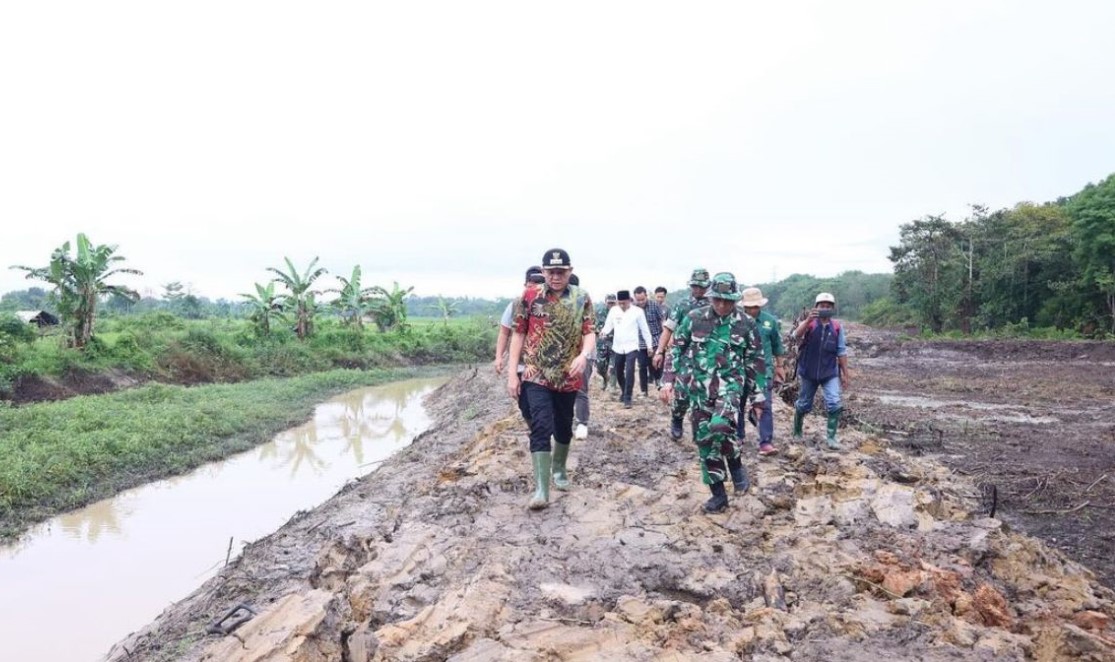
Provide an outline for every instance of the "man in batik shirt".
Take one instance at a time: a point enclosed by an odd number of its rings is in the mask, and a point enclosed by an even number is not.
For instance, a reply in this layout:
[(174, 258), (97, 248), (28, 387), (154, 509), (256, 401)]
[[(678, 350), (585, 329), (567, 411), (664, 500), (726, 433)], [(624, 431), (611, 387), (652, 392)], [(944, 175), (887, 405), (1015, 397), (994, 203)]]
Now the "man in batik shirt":
[[(570, 487), (566, 466), (573, 434), (573, 420), (576, 395), (584, 378), (585, 366), (595, 352), (595, 319), (591, 301), (586, 291), (569, 284), (572, 268), (568, 253), (561, 249), (553, 249), (544, 253), (542, 266), (546, 281), (544, 288), (527, 288), (516, 306), (510, 353), (510, 365), (522, 358), (525, 368), (522, 378), (508, 369), (507, 390), (516, 401), (523, 388), (530, 413), (530, 447), (536, 488), (528, 504), (533, 511), (548, 506), (551, 472), (555, 488), (564, 490)], [(555, 443), (551, 449), (551, 436)]]

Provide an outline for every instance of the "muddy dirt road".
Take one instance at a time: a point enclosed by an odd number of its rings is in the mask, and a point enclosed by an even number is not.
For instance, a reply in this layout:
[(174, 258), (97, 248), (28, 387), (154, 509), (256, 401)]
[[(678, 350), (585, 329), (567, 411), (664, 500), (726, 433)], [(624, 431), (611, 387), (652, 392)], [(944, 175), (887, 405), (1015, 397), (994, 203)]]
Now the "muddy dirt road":
[(1106, 586), (1115, 588), (1115, 430), (1115, 343), (1022, 341), (1017, 340), (898, 342), (894, 333), (853, 326), (849, 331), (855, 353), (856, 387), (849, 403), (860, 420), (882, 431), (895, 448), (917, 455), (930, 455), (981, 485), (988, 508), (997, 494), (997, 515), (1009, 524), (1034, 535), (1092, 568)]
[[(523, 425), (495, 376), (484, 370), (452, 382), (433, 395), (434, 427), (374, 474), (351, 484), (328, 503), (248, 547), (226, 570), (111, 651), (112, 660), (476, 660), (552, 660), (917, 659), (922, 660), (1115, 659), (1115, 597), (1085, 567), (981, 514), (976, 482), (930, 459), (892, 450), (882, 437), (848, 430), (843, 453), (829, 453), (813, 445), (786, 446), (778, 457), (760, 462), (751, 445), (745, 458), (755, 486), (719, 516), (699, 513), (708, 491), (700, 483), (693, 445), (668, 441), (665, 407), (639, 398), (630, 410), (595, 389), (590, 439), (576, 444), (571, 457), (572, 492), (557, 494), (548, 510), (527, 512), (530, 468)], [(207, 634), (206, 626), (242, 602), (257, 613), (231, 634)], [(788, 431), (788, 409), (776, 410), (776, 431), (783, 441)], [(820, 422), (810, 419), (806, 433), (812, 436)]]

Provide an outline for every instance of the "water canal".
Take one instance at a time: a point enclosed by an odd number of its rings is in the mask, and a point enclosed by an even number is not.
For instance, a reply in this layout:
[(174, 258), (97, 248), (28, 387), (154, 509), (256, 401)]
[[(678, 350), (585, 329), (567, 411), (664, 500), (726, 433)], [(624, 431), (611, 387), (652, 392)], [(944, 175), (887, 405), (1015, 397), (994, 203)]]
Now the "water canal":
[(183, 475), (136, 488), (40, 524), (14, 545), (0, 549), (0, 635), (6, 660), (66, 661), (97, 660), (115, 642), (140, 627), (216, 573), (225, 562), (231, 537), (234, 557), (244, 544), (274, 531), (298, 511), (313, 508), (337, 492), (347, 481), (368, 473), (431, 425), (421, 399), (446, 380), (441, 377), (407, 380), (350, 392), (317, 406), (312, 421), (282, 433), (265, 445)]

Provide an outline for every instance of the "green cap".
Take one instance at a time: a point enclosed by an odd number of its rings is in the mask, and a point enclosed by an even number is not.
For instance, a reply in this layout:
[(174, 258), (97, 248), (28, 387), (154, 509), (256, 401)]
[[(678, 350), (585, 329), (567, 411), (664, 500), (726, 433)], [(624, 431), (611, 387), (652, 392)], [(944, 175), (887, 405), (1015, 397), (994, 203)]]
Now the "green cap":
[(741, 294), (735, 276), (728, 272), (722, 272), (715, 275), (712, 279), (711, 285), (707, 294), (708, 298), (715, 298), (733, 301), (739, 301)]
[(692, 273), (689, 282), (689, 286), (697, 286), (707, 288), (710, 284), (710, 279), (708, 270), (703, 268), (695, 268)]

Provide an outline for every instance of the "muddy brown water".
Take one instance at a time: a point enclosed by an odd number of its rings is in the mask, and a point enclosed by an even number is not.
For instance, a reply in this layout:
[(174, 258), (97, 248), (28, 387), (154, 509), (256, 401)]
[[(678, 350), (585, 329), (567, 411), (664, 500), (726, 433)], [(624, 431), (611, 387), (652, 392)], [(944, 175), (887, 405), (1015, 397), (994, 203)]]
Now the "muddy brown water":
[(0, 548), (0, 597), (3, 605), (0, 632), (5, 660), (67, 661), (96, 659), (123, 635), (149, 621), (173, 601), (183, 597), (222, 567), (230, 548), (234, 558), (245, 543), (273, 531), (299, 510), (314, 508), (350, 480), (375, 470), (377, 464), (405, 446), (431, 424), (421, 398), (445, 381), (444, 377), (408, 380), (346, 393), (317, 407), (312, 420), (251, 451), (199, 468), (190, 474), (146, 485), (53, 519), (35, 528), (16, 545)]

